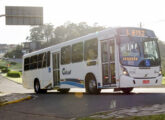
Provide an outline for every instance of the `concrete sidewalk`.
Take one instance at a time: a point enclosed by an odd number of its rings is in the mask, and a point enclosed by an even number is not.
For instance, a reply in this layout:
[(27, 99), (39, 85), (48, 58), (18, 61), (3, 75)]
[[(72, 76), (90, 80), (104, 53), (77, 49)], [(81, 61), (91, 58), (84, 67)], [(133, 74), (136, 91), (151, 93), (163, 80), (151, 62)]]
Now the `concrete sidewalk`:
[(8, 104), (10, 104), (18, 102), (29, 99), (30, 99), (33, 97), (29, 94), (34, 92), (32, 91), (34, 90), (30, 90), (23, 88), (24, 87), (20, 84), (18, 84), (5, 78), (0, 75), (0, 106)]
[(17, 83), (7, 79), (4, 77), (0, 75), (0, 92), (4, 94), (17, 93), (34, 93), (34, 90), (25, 89), (21, 84), (17, 84)]

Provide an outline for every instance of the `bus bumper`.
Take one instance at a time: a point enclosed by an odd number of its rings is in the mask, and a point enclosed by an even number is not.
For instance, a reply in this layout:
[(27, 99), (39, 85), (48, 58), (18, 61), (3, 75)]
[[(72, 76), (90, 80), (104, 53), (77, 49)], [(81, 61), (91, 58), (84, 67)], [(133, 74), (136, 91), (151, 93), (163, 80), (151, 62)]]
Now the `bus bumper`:
[(157, 86), (162, 84), (162, 76), (160, 76), (153, 78), (144, 78), (138, 79), (140, 78), (136, 79), (128, 76), (124, 76), (124, 75), (120, 77), (120, 86), (119, 84), (120, 88), (133, 87), (138, 87), (153, 86)]

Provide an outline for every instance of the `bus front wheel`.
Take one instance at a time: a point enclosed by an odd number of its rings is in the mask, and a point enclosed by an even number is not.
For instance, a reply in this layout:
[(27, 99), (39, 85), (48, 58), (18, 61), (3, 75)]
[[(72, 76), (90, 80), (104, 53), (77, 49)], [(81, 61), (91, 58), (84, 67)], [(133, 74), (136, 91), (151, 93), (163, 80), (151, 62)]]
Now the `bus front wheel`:
[(133, 90), (132, 86), (131, 88), (121, 88), (121, 90), (122, 90), (124, 94), (128, 94)]
[(88, 75), (85, 83), (86, 92), (90, 94), (99, 94), (101, 91), (102, 90), (97, 88), (97, 83), (95, 77), (92, 75)]

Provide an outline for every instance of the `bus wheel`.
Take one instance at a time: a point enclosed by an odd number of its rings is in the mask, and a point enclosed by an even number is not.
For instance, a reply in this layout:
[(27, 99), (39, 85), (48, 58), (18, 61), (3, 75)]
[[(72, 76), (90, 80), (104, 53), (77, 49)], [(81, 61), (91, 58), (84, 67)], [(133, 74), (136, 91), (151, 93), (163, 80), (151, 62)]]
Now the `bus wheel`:
[(35, 93), (38, 93), (36, 94), (41, 93), (40, 85), (39, 80), (35, 80), (34, 85), (34, 89)]
[(134, 89), (132, 88), (122, 88), (120, 89), (124, 92), (122, 93), (128, 94)]
[(66, 89), (60, 89), (56, 90), (58, 91), (63, 94), (64, 94), (68, 93), (70, 89), (68, 88), (64, 88)]
[(85, 84), (86, 88), (85, 86), (86, 90), (86, 92), (90, 94), (99, 94), (101, 91), (102, 90), (97, 88), (97, 84), (95, 78), (94, 79), (93, 75), (89, 75), (91, 76), (88, 76), (86, 81)]

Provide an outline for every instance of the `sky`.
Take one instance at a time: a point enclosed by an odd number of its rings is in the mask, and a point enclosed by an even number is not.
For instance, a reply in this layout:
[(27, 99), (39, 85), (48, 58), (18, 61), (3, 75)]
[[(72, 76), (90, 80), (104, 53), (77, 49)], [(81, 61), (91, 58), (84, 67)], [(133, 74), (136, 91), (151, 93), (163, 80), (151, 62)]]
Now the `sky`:
[[(82, 22), (86, 22), (90, 25), (97, 23), (100, 25), (108, 27), (139, 27), (142, 22), (142, 27), (150, 29), (154, 31), (159, 39), (165, 42), (165, 13), (164, 0), (0, 0), (0, 15), (5, 13), (5, 6), (39, 6), (44, 8), (44, 23), (52, 23), (56, 27), (63, 24), (68, 21), (76, 23)], [(29, 31), (31, 27), (29, 26), (13, 26), (5, 25), (5, 18), (0, 16), (0, 44), (4, 43), (7, 44), (20, 44), (25, 41), (27, 36), (29, 36)]]

